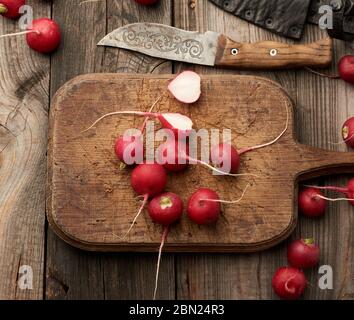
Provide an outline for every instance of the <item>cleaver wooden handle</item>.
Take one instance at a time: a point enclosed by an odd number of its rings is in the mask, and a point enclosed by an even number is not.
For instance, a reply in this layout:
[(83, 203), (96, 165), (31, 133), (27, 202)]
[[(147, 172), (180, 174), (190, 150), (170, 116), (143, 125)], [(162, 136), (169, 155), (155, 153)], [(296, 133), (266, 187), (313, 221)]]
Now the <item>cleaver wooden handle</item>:
[(243, 69), (282, 69), (306, 67), (322, 68), (327, 67), (331, 64), (333, 53), (333, 40), (329, 37), (313, 43), (309, 44), (292, 45), (290, 44), (271, 41), (267, 41), (255, 43), (239, 43), (234, 41), (223, 35), (221, 35), (218, 42), (218, 46), (215, 63), (216, 66)]

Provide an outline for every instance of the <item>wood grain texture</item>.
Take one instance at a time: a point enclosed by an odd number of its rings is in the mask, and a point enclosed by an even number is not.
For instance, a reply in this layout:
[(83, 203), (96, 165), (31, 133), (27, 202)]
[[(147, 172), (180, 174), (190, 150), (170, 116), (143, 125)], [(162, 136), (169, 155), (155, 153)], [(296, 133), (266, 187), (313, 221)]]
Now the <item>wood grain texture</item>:
[[(44, 253), (45, 229), (45, 193), (47, 128), (49, 93), (49, 58), (31, 51), (27, 46), (24, 37), (1, 39), (0, 50), (0, 182), (0, 299), (42, 299), (43, 293)], [(18, 285), (19, 269), (23, 264), (31, 267), (33, 271), (33, 289), (22, 290)], [(0, 17), (0, 34), (7, 34), (19, 31), (17, 22)], [(36, 16), (50, 16), (50, 4), (36, 1), (27, 1), (34, 8)]]
[[(171, 63), (127, 51), (110, 48), (96, 47), (97, 42), (109, 32), (125, 24), (141, 21), (147, 21), (171, 24), (171, 1), (162, 1), (158, 6), (148, 7), (141, 6), (133, 1), (125, 1), (111, 0), (88, 3), (79, 6), (80, 0), (70, 1), (62, 0), (53, 2), (53, 16), (63, 27), (63, 47), (52, 57), (52, 73), (51, 90), (52, 96), (58, 88), (67, 81), (80, 74), (96, 72), (160, 73), (171, 73)], [(87, 253), (73, 248), (66, 244), (48, 229), (47, 252), (46, 285), (46, 299), (152, 299), (154, 284), (154, 277), (146, 277), (155, 273), (157, 254), (128, 254), (110, 255)], [(158, 298), (173, 299), (175, 295), (174, 255), (165, 254), (163, 258)]]
[[(222, 254), (218, 255), (202, 254), (197, 255), (183, 254), (176, 256), (177, 289), (177, 299), (265, 299), (276, 298), (271, 288), (271, 278), (276, 268), (287, 264), (286, 257), (286, 245), (288, 241), (270, 250), (254, 254)], [(300, 142), (313, 146), (344, 151), (349, 151), (345, 145), (332, 145), (332, 141), (340, 141), (340, 128), (345, 119), (353, 115), (354, 110), (349, 101), (354, 94), (351, 86), (341, 82), (317, 77), (305, 71), (256, 72), (248, 71), (247, 74), (262, 75), (277, 81), (289, 92), (296, 105), (295, 113), (296, 135)], [(290, 240), (301, 237), (314, 237), (321, 247), (322, 251), (321, 264), (328, 264), (332, 266), (335, 274), (334, 290), (321, 290), (316, 286), (319, 276), (315, 269), (306, 273), (311, 285), (305, 292), (304, 299), (353, 299), (354, 286), (353, 251), (353, 221), (352, 208), (346, 203), (338, 203), (329, 207), (325, 219), (313, 220), (300, 217), (297, 227)], [(174, 2), (175, 26), (191, 30), (213, 30), (224, 33), (239, 42), (276, 41), (286, 41), (285, 39), (240, 20), (224, 12), (206, 1), (196, 1), (192, 7), (188, 0)], [(315, 26), (307, 26), (305, 34), (301, 42), (305, 43), (319, 40), (326, 36), (325, 32), (321, 31)], [(340, 41), (335, 41), (335, 55), (330, 72), (335, 72), (336, 61), (343, 55), (351, 52), (353, 47)], [(349, 177), (333, 177), (309, 181), (315, 184), (332, 184), (345, 185)], [(196, 71), (206, 73), (245, 73), (245, 72), (196, 67)], [(176, 72), (191, 66), (177, 65)], [(289, 39), (288, 43), (295, 43)]]
[[(196, 130), (232, 130), (232, 144), (241, 148), (273, 140), (283, 130), (289, 113), (289, 128), (278, 143), (242, 156), (242, 168), (239, 173), (254, 173), (257, 177), (228, 178), (212, 175), (209, 170), (192, 165), (186, 173), (170, 176), (167, 190), (179, 194), (185, 202), (199, 186), (215, 189), (222, 199), (238, 199), (249, 182), (253, 183), (241, 203), (233, 206), (224, 206), (222, 218), (215, 227), (198, 227), (184, 217), (170, 234), (164, 250), (177, 251), (206, 251), (210, 252), (231, 251), (254, 251), (273, 246), (288, 237), (295, 226), (297, 218), (297, 205), (295, 199), (298, 180), (332, 173), (345, 172), (354, 173), (354, 157), (352, 153), (337, 153), (300, 145), (294, 139), (293, 126), (293, 106), (289, 97), (277, 84), (265, 79), (242, 76), (207, 76), (202, 78), (202, 97), (191, 108), (172, 98), (164, 97), (158, 105), (159, 112), (177, 112), (188, 115), (193, 121)], [(129, 227), (139, 204), (134, 201), (135, 195), (130, 186), (130, 170), (121, 170), (113, 151), (114, 140), (128, 129), (137, 127), (142, 120), (138, 117), (110, 117), (85, 134), (79, 134), (102, 115), (116, 111), (133, 110), (144, 111), (164, 92), (171, 77), (112, 74), (92, 74), (73, 79), (59, 90), (52, 101), (50, 143), (48, 151), (48, 219), (55, 231), (71, 244), (89, 250), (118, 251), (155, 251), (160, 241), (160, 226), (154, 225), (149, 217), (140, 218), (129, 236), (124, 240), (118, 239)], [(268, 197), (270, 188), (276, 194), (282, 193), (284, 197), (275, 202)], [(223, 96), (223, 105), (219, 103), (219, 96)]]
[(218, 46), (215, 63), (216, 66), (243, 69), (253, 69), (257, 70), (268, 69), (282, 69), (308, 67), (313, 67), (324, 68), (329, 66), (332, 62), (333, 50), (333, 40), (327, 37), (313, 43), (305, 44), (290, 44), (282, 42), (270, 41), (264, 41), (253, 43), (244, 43), (236, 42), (224, 35), (219, 37)]

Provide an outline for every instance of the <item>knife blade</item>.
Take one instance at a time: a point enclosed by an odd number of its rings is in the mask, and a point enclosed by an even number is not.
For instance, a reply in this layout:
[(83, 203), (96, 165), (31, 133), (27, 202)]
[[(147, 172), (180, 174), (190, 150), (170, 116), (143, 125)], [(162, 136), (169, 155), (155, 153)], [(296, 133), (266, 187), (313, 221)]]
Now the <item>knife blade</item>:
[(294, 45), (272, 41), (266, 41), (255, 43), (242, 43), (236, 42), (224, 35), (216, 32), (210, 31), (203, 33), (188, 31), (160, 24), (150, 23), (134, 23), (119, 28), (106, 35), (97, 45), (102, 46), (108, 46), (126, 49), (142, 53), (153, 57), (201, 65), (242, 69), (282, 69), (302, 67), (326, 67), (332, 62), (332, 41), (329, 37), (313, 43)]

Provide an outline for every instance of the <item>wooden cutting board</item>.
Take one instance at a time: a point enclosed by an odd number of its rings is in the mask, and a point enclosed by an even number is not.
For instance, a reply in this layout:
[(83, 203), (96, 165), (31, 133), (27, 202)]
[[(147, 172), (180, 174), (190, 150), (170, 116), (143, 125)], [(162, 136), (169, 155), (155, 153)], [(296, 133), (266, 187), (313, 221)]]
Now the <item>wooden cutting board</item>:
[(110, 251), (157, 251), (163, 227), (151, 223), (147, 211), (139, 218), (129, 237), (122, 242), (119, 238), (128, 228), (140, 204), (130, 185), (130, 169), (122, 170), (113, 152), (114, 140), (127, 129), (141, 126), (143, 118), (133, 116), (121, 116), (106, 118), (95, 129), (79, 134), (103, 114), (119, 110), (138, 110), (147, 111), (162, 93), (163, 97), (155, 111), (183, 113), (193, 118), (196, 129), (205, 128), (232, 129), (233, 144), (239, 148), (256, 145), (273, 140), (283, 129), (286, 122), (286, 107), (291, 111), (290, 128), (276, 145), (242, 155), (241, 173), (256, 173), (259, 178), (247, 177), (240, 178), (213, 176), (209, 170), (201, 166), (191, 165), (187, 171), (177, 174), (170, 174), (167, 189), (180, 195), (186, 203), (190, 195), (200, 187), (207, 187), (216, 190), (223, 199), (238, 199), (248, 182), (253, 183), (242, 202), (236, 205), (224, 205), (222, 217), (215, 226), (199, 226), (190, 222), (185, 213), (180, 223), (172, 228), (166, 246), (166, 251), (183, 252), (228, 252), (255, 251), (273, 246), (288, 237), (297, 223), (297, 204), (298, 184), (300, 180), (333, 173), (354, 172), (354, 153), (340, 153), (322, 150), (299, 144), (294, 137), (293, 105), (287, 93), (277, 84), (269, 80), (255, 77), (222, 75), (206, 76), (202, 77), (202, 96), (197, 103), (187, 106), (168, 96), (166, 88), (170, 75), (163, 76), (114, 74), (92, 74), (78, 77), (67, 83), (57, 92), (53, 100), (50, 118), (50, 134), (48, 152), (47, 215), (50, 225), (59, 236), (72, 245), (87, 250)]

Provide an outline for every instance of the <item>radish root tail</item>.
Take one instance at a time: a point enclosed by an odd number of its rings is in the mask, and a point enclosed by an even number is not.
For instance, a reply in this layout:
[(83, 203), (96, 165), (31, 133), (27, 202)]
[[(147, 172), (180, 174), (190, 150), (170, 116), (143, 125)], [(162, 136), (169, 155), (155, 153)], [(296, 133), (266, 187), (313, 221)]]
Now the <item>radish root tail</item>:
[(31, 33), (35, 33), (39, 34), (39, 32), (35, 30), (27, 30), (25, 31), (19, 32), (10, 34), (0, 35), (0, 38), (3, 38), (16, 36), (23, 35)]
[(89, 3), (99, 2), (102, 0), (86, 0), (81, 2), (80, 2), (79, 6), (80, 4), (80, 6), (84, 4)]
[(148, 195), (145, 195), (144, 198), (143, 202), (141, 206), (138, 211), (138, 212), (134, 218), (132, 223), (131, 223), (130, 227), (126, 233), (121, 237), (119, 238), (123, 240), (124, 239), (127, 237), (134, 226), (136, 222), (143, 210), (148, 200)]
[(322, 190), (333, 191), (341, 193), (346, 194), (348, 193), (348, 189), (346, 188), (337, 187), (327, 186), (322, 187), (318, 186), (315, 186), (305, 185), (305, 187), (310, 188), (319, 189), (317, 190)]
[(334, 198), (336, 199), (325, 197), (326, 196), (316, 195), (316, 197), (332, 202), (345, 201), (354, 201), (354, 199), (346, 198)]
[(118, 115), (130, 115), (149, 116), (156, 116), (155, 114), (151, 114), (146, 112), (136, 111), (115, 111), (117, 112), (108, 113), (104, 115), (95, 121), (91, 126), (84, 130), (79, 133), (84, 133), (88, 131), (94, 127), (100, 122), (104, 119), (111, 116)]
[(227, 204), (235, 204), (241, 202), (245, 195), (248, 189), (251, 185), (252, 184), (248, 184), (245, 188), (240, 198), (236, 200), (232, 201), (223, 200), (211, 199), (204, 199), (200, 201), (217, 202)]
[(247, 152), (266, 147), (274, 144), (279, 141), (284, 134), (285, 134), (288, 129), (289, 125), (290, 117), (289, 108), (287, 104), (286, 106), (287, 118), (285, 127), (281, 133), (273, 140), (267, 143), (256, 146), (243, 148), (244, 149), (239, 150), (239, 155), (241, 155)]
[(354, 134), (352, 135), (346, 139), (342, 141), (338, 142), (330, 142), (330, 144), (335, 145), (339, 145), (347, 143), (349, 141), (354, 138)]
[(168, 225), (166, 228), (165, 226), (163, 233), (159, 250), (157, 265), (155, 279), (155, 287), (154, 291), (153, 300), (156, 300), (157, 291), (158, 285), (159, 275), (161, 260), (162, 255), (162, 251), (168, 235), (169, 229)]
[(326, 74), (316, 71), (309, 67), (305, 67), (306, 70), (314, 74), (319, 76), (328, 78), (333, 79), (340, 79), (340, 76), (338, 75), (334, 75)]
[(185, 157), (190, 161), (195, 162), (204, 166), (212, 170), (213, 171), (225, 176), (230, 176), (234, 177), (247, 176), (260, 177), (255, 174), (248, 173), (242, 174), (235, 174), (227, 173), (218, 169), (215, 167), (203, 161), (189, 157), (190, 156)]

